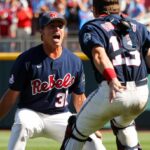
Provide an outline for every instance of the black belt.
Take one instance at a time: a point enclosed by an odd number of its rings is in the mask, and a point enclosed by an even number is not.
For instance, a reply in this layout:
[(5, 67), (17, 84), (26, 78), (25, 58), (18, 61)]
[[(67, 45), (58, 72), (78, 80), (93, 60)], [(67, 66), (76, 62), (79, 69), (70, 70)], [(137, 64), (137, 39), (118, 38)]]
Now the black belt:
[[(148, 83), (148, 80), (146, 79), (138, 81), (134, 81), (136, 86), (140, 86), (145, 85)], [(121, 83), (121, 85), (126, 86), (127, 82), (125, 83)], [(130, 81), (129, 80), (129, 82), (130, 82)], [(131, 80), (131, 82), (132, 82), (132, 81)]]

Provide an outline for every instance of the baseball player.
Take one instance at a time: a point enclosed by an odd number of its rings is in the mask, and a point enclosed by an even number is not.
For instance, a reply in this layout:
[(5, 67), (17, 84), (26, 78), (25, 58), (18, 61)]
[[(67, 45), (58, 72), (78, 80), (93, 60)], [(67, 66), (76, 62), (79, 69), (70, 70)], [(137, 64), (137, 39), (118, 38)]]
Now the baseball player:
[[(79, 111), (80, 107), (85, 99), (84, 90), (85, 92), (85, 84), (83, 68), (82, 61), (67, 49), (62, 47), (62, 43), (64, 36), (66, 21), (63, 16), (62, 16), (56, 12), (47, 12), (42, 15), (39, 21), (41, 30), (41, 38), (43, 43), (37, 46), (31, 48), (20, 55), (15, 62), (11, 71), (9, 82), (9, 88), (2, 97), (0, 101), (0, 119), (4, 116), (18, 100), (18, 108), (16, 112), (15, 117), (14, 123), (12, 127), (11, 135), (8, 147), (8, 150), (25, 150), (26, 145), (28, 138), (41, 137), (45, 137), (50, 138), (57, 141), (61, 143), (63, 140), (67, 123), (68, 118), (72, 115), (69, 111), (68, 106), (69, 102), (69, 98), (72, 93), (73, 102), (77, 112)], [(95, 136), (97, 135), (93, 134), (91, 136), (91, 140), (87, 143), (83, 149), (88, 150), (105, 150), (100, 139)]]
[(98, 129), (103, 127), (107, 122), (111, 120), (112, 128), (116, 136), (117, 148), (119, 150), (141, 150), (134, 122), (134, 119), (143, 112), (147, 104), (149, 91), (148, 87), (147, 78), (148, 74), (147, 69), (147, 64), (150, 69), (150, 35), (145, 26), (132, 19), (126, 17), (119, 13), (120, 11), (118, 0), (93, 0), (93, 13), (96, 18), (86, 23), (80, 31), (79, 36), (80, 45), (82, 50), (89, 58), (94, 68), (96, 80), (99, 84), (98, 88), (90, 94), (77, 116), (76, 122), (71, 126), (72, 132), (68, 138), (64, 140), (61, 150), (81, 150), (85, 142), (89, 135)]

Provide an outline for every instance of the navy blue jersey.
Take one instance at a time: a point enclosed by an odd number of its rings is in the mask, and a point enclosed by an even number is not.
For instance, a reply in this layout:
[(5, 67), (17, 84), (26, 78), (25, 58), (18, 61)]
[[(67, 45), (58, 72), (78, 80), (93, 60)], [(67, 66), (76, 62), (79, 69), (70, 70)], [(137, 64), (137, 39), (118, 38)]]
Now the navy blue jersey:
[[(124, 35), (123, 30), (117, 31), (118, 26), (108, 21), (108, 16), (103, 17), (95, 19), (88, 22), (83, 26), (79, 33), (79, 40), (81, 47), (82, 51), (88, 56), (92, 63), (93, 64), (92, 55), (92, 50), (95, 46), (99, 46), (104, 48), (114, 67), (117, 74), (118, 79), (123, 82), (130, 81), (138, 81), (146, 77), (147, 75), (147, 71), (145, 62), (143, 54), (147, 54), (147, 50), (150, 46), (150, 35), (145, 26), (135, 21), (128, 18), (127, 19), (130, 23), (132, 31), (132, 36), (129, 36), (129, 34), (125, 34)], [(100, 82), (104, 80), (103, 76), (101, 75), (93, 65), (95, 72), (96, 78), (98, 82)], [(117, 15), (112, 15), (115, 20), (119, 25), (119, 23), (122, 18), (121, 16)], [(134, 44), (136, 45), (136, 49), (132, 50), (133, 49), (129, 50), (123, 47), (123, 45), (126, 45), (126, 47), (133, 47), (133, 43)], [(126, 51), (124, 52), (116, 55), (112, 58), (111, 56), (117, 52), (121, 50), (119, 49), (122, 49)], [(122, 40), (123, 34), (124, 36), (126, 40)]]
[(57, 59), (54, 60), (50, 58), (44, 53), (43, 46), (39, 45), (28, 50), (22, 53), (16, 60), (12, 69), (11, 74), (9, 81), (9, 85), (10, 89), (16, 90), (21, 92), (20, 99), (18, 104), (19, 108), (28, 108), (40, 112), (50, 114), (54, 114), (62, 112), (68, 111), (68, 104), (67, 100), (69, 95), (73, 92), (77, 94), (85, 93), (85, 82), (82, 62), (79, 58), (66, 49), (63, 49), (61, 56)]

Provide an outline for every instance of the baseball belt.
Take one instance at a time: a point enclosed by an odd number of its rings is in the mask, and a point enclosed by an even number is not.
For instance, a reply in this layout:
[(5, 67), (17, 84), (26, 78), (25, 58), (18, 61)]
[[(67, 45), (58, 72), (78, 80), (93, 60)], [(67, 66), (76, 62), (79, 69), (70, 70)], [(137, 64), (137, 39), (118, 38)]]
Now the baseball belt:
[[(147, 84), (148, 82), (147, 78), (144, 79), (139, 81), (134, 81), (136, 86), (142, 86)], [(127, 82), (125, 83), (120, 83), (124, 86), (126, 86)], [(129, 80), (129, 82), (130, 82), (130, 81)], [(132, 82), (132, 81), (131, 80), (131, 82)]]

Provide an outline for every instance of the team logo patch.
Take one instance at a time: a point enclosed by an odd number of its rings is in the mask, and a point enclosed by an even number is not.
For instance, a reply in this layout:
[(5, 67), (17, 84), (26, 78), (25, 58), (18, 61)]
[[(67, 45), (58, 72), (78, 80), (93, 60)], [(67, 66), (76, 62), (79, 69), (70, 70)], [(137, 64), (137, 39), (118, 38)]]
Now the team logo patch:
[(57, 12), (50, 12), (50, 15), (49, 13), (50, 18), (55, 18), (59, 15), (58, 14)]
[(89, 33), (85, 33), (84, 36), (84, 40), (83, 38), (85, 44), (86, 43), (90, 40), (91, 40), (91, 34)]
[(9, 79), (9, 84), (13, 84), (14, 82), (14, 76), (13, 73)]
[(112, 30), (114, 30), (114, 25), (113, 24), (109, 22), (105, 22), (105, 23), (100, 25), (108, 32)]

